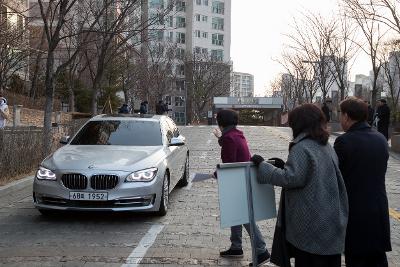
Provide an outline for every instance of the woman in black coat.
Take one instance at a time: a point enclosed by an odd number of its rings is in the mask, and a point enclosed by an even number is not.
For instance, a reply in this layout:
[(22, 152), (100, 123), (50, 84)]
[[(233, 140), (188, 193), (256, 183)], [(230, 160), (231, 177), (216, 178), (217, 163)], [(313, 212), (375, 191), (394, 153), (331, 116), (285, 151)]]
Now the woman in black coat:
[(388, 209), (388, 203), (385, 186), (385, 177), (389, 155), (387, 142), (384, 136), (371, 128), (367, 123), (368, 105), (361, 100), (356, 98), (349, 98), (341, 102), (340, 107), (341, 111), (340, 120), (343, 129), (346, 133), (336, 139), (334, 146), (339, 159), (339, 166), (345, 182), (349, 201), (349, 216), (346, 234), (345, 251), (346, 267), (383, 267), (388, 266), (385, 251), (391, 251), (390, 234), (390, 227)]

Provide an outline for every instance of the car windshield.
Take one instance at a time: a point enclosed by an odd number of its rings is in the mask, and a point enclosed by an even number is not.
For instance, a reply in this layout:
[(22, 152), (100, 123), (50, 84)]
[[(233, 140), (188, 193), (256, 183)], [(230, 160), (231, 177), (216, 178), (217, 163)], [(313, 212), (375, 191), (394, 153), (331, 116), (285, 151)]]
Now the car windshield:
[(140, 120), (130, 121), (108, 120), (106, 121), (90, 121), (78, 132), (75, 138), (71, 141), (70, 145), (110, 145), (133, 146), (157, 146), (162, 145), (162, 140), (160, 126), (159, 122), (155, 121), (138, 121)]

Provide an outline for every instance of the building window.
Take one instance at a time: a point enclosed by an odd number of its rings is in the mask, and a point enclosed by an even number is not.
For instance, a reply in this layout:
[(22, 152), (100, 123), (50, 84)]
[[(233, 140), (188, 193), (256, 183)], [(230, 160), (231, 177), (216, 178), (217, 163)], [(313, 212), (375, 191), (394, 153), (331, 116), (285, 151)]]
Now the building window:
[(202, 48), (202, 54), (207, 55), (208, 53), (208, 49), (206, 48)]
[(183, 80), (177, 80), (176, 83), (176, 90), (179, 91), (184, 91), (185, 89), (185, 81)]
[(220, 14), (224, 14), (224, 3), (219, 1), (213, 1), (212, 4), (212, 13)]
[(177, 32), (176, 35), (176, 42), (178, 43), (185, 44), (185, 33), (183, 33)]
[(203, 4), (206, 6), (208, 6), (208, 0), (204, 0)]
[(162, 40), (163, 42), (164, 36), (164, 31), (160, 30), (158, 31), (157, 32), (157, 40), (161, 42)]
[(208, 17), (203, 15), (202, 17), (202, 21), (205, 22), (207, 22), (208, 18)]
[(167, 41), (169, 42), (173, 42), (173, 32), (169, 32), (167, 37)]
[(168, 23), (169, 27), (173, 27), (173, 16), (169, 16), (168, 21)]
[(179, 28), (184, 28), (186, 26), (185, 19), (184, 17), (176, 17), (176, 27)]
[(165, 104), (170, 105), (171, 105), (171, 96), (167, 96), (169, 95), (165, 96)]
[(224, 35), (222, 34), (212, 34), (212, 44), (214, 45), (223, 46), (224, 44)]
[(199, 47), (195, 47), (194, 50), (195, 55), (196, 54), (200, 54), (201, 52), (201, 48)]
[(195, 30), (194, 34), (196, 38), (197, 37), (200, 38), (201, 34), (200, 30)]
[(176, 51), (176, 58), (180, 59), (184, 59), (185, 55), (185, 49), (181, 48), (177, 48)]
[(180, 12), (178, 11), (185, 12), (186, 10), (186, 5), (185, 1), (177, 1), (176, 4), (176, 11), (177, 11)]
[(214, 18), (216, 17), (212, 18), (212, 28), (218, 30), (224, 30), (224, 19), (222, 18)]
[(206, 32), (202, 32), (202, 37), (204, 38), (208, 38), (208, 33)]
[(223, 61), (223, 50), (219, 49), (217, 50), (211, 50), (211, 58), (216, 61)]
[(161, 9), (165, 8), (164, 7), (164, 1), (162, 0), (150, 0), (149, 3), (150, 8)]
[(182, 112), (175, 112), (175, 122), (178, 123), (185, 123), (185, 114)]
[(185, 75), (185, 70), (184, 65), (177, 65), (176, 67), (176, 71), (177, 75), (183, 75), (181, 76)]
[(195, 16), (195, 20), (198, 21), (200, 21), (201, 15), (200, 14), (196, 14)]
[(201, 0), (196, 0), (196, 4), (199, 5), (201, 5)]
[(180, 96), (176, 96), (178, 97), (175, 97), (175, 106), (180, 107), (182, 107), (184, 103), (184, 98)]

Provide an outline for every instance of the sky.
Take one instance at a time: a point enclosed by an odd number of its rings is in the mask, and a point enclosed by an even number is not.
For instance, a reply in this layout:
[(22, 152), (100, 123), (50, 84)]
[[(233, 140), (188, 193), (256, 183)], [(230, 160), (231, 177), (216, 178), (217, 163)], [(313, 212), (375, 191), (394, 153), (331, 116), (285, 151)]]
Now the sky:
[[(309, 10), (313, 12), (319, 12), (324, 15), (331, 15), (337, 8), (337, 0), (332, 0), (231, 0), (232, 5), (231, 32), (232, 36), (231, 43), (231, 56), (234, 71), (249, 73), (254, 75), (255, 93), (256, 96), (265, 96), (266, 87), (269, 87), (271, 81), (280, 73), (284, 72), (283, 68), (273, 60), (279, 58), (282, 53), (286, 37), (284, 35), (292, 32), (291, 26), (293, 21), (293, 17), (301, 17), (300, 13)], [(367, 56), (359, 54), (356, 59), (350, 71), (351, 80), (354, 81), (354, 74), (368, 74), (370, 68)]]

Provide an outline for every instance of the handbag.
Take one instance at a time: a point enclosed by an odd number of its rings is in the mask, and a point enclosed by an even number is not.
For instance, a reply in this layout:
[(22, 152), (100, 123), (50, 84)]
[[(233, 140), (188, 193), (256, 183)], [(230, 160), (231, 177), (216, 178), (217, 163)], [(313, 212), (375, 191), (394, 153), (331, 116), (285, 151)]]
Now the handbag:
[(281, 193), (279, 209), (280, 216), (278, 216), (275, 228), (271, 253), (271, 257), (270, 261), (276, 265), (283, 267), (291, 267), (290, 260), (290, 253), (288, 244), (286, 240), (286, 231), (285, 208), (285, 191), (286, 190), (282, 189)]

